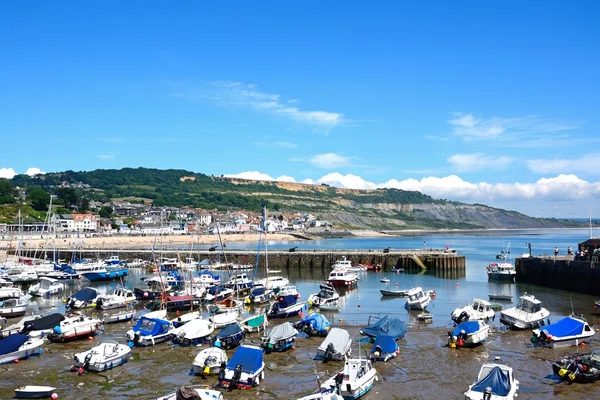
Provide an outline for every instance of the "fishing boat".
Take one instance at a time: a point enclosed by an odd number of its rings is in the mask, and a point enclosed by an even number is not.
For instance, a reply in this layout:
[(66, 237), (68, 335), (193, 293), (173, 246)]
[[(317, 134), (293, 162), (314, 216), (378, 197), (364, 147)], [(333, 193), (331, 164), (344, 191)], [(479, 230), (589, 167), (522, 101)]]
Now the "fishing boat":
[(240, 324), (248, 333), (264, 331), (268, 324), (268, 320), (266, 314), (262, 313), (263, 314), (253, 315), (241, 321), (240, 320)]
[(398, 289), (400, 290), (387, 290), (381, 289), (380, 292), (382, 296), (393, 297), (407, 297), (410, 290)]
[(236, 321), (232, 323), (227, 325), (220, 330), (215, 336), (212, 340), (214, 346), (222, 348), (226, 350), (232, 349), (240, 345), (245, 338), (246, 332)]
[(431, 297), (423, 291), (421, 287), (415, 287), (417, 288), (410, 289), (407, 293), (407, 300), (405, 304), (405, 308), (412, 310), (423, 310), (429, 305), (431, 301)]
[(508, 262), (502, 262), (498, 263), (496, 262), (492, 262), (486, 267), (489, 281), (498, 281), (513, 282), (516, 276), (516, 269), (514, 265)]
[(517, 397), (517, 391), (519, 387), (519, 381), (515, 379), (512, 368), (501, 364), (491, 363), (487, 364), (483, 364), (481, 368), (476, 381), (470, 385), (468, 390), (465, 394), (465, 400), (512, 400)]
[(44, 338), (32, 338), (26, 335), (16, 333), (0, 340), (0, 364), (6, 364), (17, 360), (26, 359), (41, 354), (41, 348), (44, 343)]
[(275, 296), (275, 292), (271, 289), (266, 289), (264, 285), (260, 283), (255, 283), (252, 287), (248, 296), (246, 297), (245, 302), (247, 304), (262, 304), (271, 301)]
[(454, 330), (448, 333), (448, 344), (450, 348), (465, 347), (473, 347), (484, 342), (487, 339), (489, 331), (489, 326), (483, 320), (474, 320), (460, 323)]
[(75, 308), (75, 309), (91, 307), (95, 306), (95, 301), (100, 295), (97, 289), (91, 287), (87, 287), (80, 290), (71, 296), (66, 300), (66, 307), (69, 308)]
[(395, 340), (402, 339), (405, 335), (407, 331), (407, 325), (401, 320), (397, 318), (388, 316), (387, 315), (383, 317), (373, 316), (369, 316), (367, 327), (363, 328), (358, 332), (362, 335), (369, 337), (374, 342), (378, 336), (385, 335), (392, 336)]
[(55, 279), (45, 277), (41, 277), (38, 283), (29, 287), (29, 293), (33, 296), (38, 296), (42, 297), (51, 295), (56, 294), (64, 290), (64, 284)]
[(472, 302), (463, 307), (456, 308), (451, 315), (452, 320), (457, 324), (467, 321), (480, 320), (487, 321), (495, 317), (495, 311), (491, 308), (491, 304), (487, 301), (478, 298), (474, 298)]
[(346, 360), (344, 369), (339, 372), (321, 385), (322, 389), (337, 389), (338, 393), (345, 399), (355, 399), (359, 398), (368, 392), (372, 387), (374, 382), (377, 378), (376, 374), (376, 370), (369, 359), (363, 358), (351, 358)]
[(307, 307), (306, 302), (298, 302), (299, 295), (282, 295), (280, 291), (276, 302), (272, 304), (271, 308), (267, 311), (267, 317), (272, 318), (286, 318), (294, 316), (299, 315), (307, 311)]
[(227, 364), (225, 369), (221, 369), (218, 376), (220, 386), (231, 389), (239, 388), (248, 389), (260, 384), (260, 379), (264, 379), (264, 371), (265, 365), (263, 359), (263, 351), (260, 347), (248, 345), (243, 345), (238, 348)]
[(52, 330), (47, 336), (48, 340), (53, 343), (73, 341), (92, 336), (96, 334), (101, 323), (101, 321), (91, 317), (76, 313), (71, 313), (66, 315), (64, 320), (63, 320), (56, 326)]
[(339, 298), (339, 294), (336, 290), (332, 285), (328, 283), (324, 283), (319, 286), (320, 290), (318, 293), (311, 294), (308, 298), (307, 302), (309, 306), (316, 306), (321, 307), (329, 304), (336, 303)]
[(352, 342), (349, 334), (346, 330), (338, 328), (332, 328), (329, 332), (327, 336), (319, 346), (316, 353), (316, 357), (325, 361), (343, 361), (350, 355)]
[(329, 322), (325, 316), (319, 313), (311, 313), (300, 321), (295, 324), (295, 328), (309, 336), (319, 336), (326, 337), (331, 327), (331, 323)]
[(125, 307), (135, 304), (137, 301), (133, 291), (121, 286), (117, 286), (112, 295), (103, 295), (99, 296), (96, 300), (96, 308), (103, 310), (107, 310)]
[(380, 282), (385, 283), (389, 283), (390, 281), (390, 279), (386, 277), (383, 278), (382, 279), (381, 277)]
[(382, 335), (377, 337), (371, 348), (370, 355), (370, 359), (373, 361), (387, 361), (395, 357), (399, 354), (399, 347), (397, 343), (392, 336), (386, 335)]
[(222, 365), (226, 365), (228, 358), (226, 353), (222, 348), (212, 347), (200, 351), (196, 356), (193, 363), (193, 370), (194, 374), (204, 376), (213, 375), (217, 375), (221, 369)]
[(521, 297), (517, 306), (506, 310), (501, 311), (500, 322), (512, 329), (532, 329), (544, 324), (544, 321), (549, 317), (550, 313), (547, 309), (541, 307), (541, 302), (532, 295), (525, 293)]
[(214, 326), (210, 321), (200, 318), (196, 318), (176, 328), (171, 331), (173, 343), (183, 346), (193, 346), (208, 342), (210, 336), (214, 331)]
[(580, 383), (591, 383), (600, 380), (600, 352), (594, 351), (586, 354), (579, 354), (562, 358), (558, 361), (552, 363), (553, 373), (564, 381)]
[(15, 389), (15, 397), (19, 399), (30, 399), (51, 398), (56, 389), (55, 387), (45, 386), (40, 386), (28, 385)]
[(136, 312), (135, 310), (125, 310), (115, 313), (107, 313), (103, 314), (102, 321), (103, 324), (110, 324), (114, 323), (131, 321), (133, 319)]
[(355, 274), (348, 271), (347, 267), (339, 266), (329, 273), (327, 281), (330, 284), (334, 287), (339, 287), (350, 288), (355, 287), (358, 283), (359, 277)]
[(19, 317), (25, 315), (29, 303), (25, 296), (21, 298), (12, 298), (0, 301), (0, 317), (8, 318), (12, 318)]
[(127, 276), (129, 272), (127, 268), (123, 268), (119, 266), (99, 265), (86, 272), (82, 272), (80, 275), (85, 278), (92, 282), (99, 281), (103, 281), (116, 280), (122, 277)]
[(229, 312), (214, 314), (209, 317), (209, 321), (213, 323), (215, 329), (221, 328), (230, 324), (236, 322), (239, 316), (239, 312), (234, 310)]
[(511, 295), (493, 294), (489, 294), (489, 298), (490, 300), (501, 301), (508, 301), (512, 302), (513, 298), (513, 296)]
[(189, 386), (182, 386), (175, 392), (162, 397), (157, 398), (157, 400), (178, 400), (182, 399), (197, 400), (223, 400), (223, 395), (219, 391), (211, 389), (208, 385), (193, 385)]
[(172, 325), (169, 321), (155, 318), (150, 318), (142, 316), (134, 328), (127, 332), (127, 339), (135, 346), (149, 346), (164, 342), (170, 339), (171, 335)]
[(278, 352), (282, 352), (290, 349), (294, 349), (295, 342), (298, 332), (291, 323), (284, 323), (274, 327), (267, 336), (262, 338), (262, 343), (261, 343), (265, 353)]
[(18, 333), (29, 335), (31, 337), (40, 337), (46, 335), (51, 332), (54, 327), (59, 326), (61, 322), (65, 320), (65, 315), (58, 313), (54, 313), (43, 317), (36, 318), (29, 320), (23, 322), (23, 326)]
[(587, 343), (595, 335), (595, 330), (590, 327), (585, 318), (578, 316), (572, 315), (543, 328), (534, 329), (531, 339), (532, 343), (541, 345), (545, 347), (554, 348), (562, 347), (577, 346), (583, 343)]
[(107, 340), (89, 350), (75, 354), (74, 359), (74, 368), (79, 370), (81, 374), (84, 370), (86, 371), (103, 372), (121, 365), (127, 362), (131, 355), (131, 349), (128, 345), (120, 344), (115, 341)]
[(11, 282), (0, 278), (0, 301), (12, 298), (19, 298), (25, 295), (22, 290)]

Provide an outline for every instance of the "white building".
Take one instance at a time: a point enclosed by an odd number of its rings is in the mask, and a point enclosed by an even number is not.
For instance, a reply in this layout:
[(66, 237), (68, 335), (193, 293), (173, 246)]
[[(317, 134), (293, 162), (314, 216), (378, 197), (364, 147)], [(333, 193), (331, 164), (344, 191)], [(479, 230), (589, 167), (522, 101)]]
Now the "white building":
[(57, 232), (95, 232), (98, 228), (98, 223), (96, 217), (91, 214), (53, 214), (51, 221), (54, 225)]

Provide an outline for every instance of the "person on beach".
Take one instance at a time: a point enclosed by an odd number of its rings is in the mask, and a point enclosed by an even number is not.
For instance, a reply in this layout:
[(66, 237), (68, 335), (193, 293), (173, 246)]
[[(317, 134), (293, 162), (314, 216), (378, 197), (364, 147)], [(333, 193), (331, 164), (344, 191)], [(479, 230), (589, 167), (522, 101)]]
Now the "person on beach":
[(568, 248), (568, 255), (573, 255), (572, 248), (570, 245)]

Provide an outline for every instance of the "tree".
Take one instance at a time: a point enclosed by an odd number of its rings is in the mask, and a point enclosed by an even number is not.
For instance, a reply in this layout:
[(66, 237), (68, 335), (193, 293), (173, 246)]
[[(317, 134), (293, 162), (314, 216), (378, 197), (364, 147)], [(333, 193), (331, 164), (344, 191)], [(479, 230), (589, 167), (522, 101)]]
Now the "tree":
[(168, 220), (172, 221), (176, 220), (176, 216), (172, 214), (171, 213), (168, 217)]
[(89, 208), (90, 204), (89, 199), (88, 199), (85, 197), (79, 197), (77, 204), (77, 208), (79, 212), (86, 212)]
[(39, 211), (47, 211), (50, 200), (50, 196), (47, 192), (40, 188), (35, 188), (29, 192), (26, 198), (30, 202), (33, 209)]
[(76, 206), (79, 200), (79, 197), (75, 190), (71, 188), (58, 188), (56, 192), (58, 198), (62, 201), (66, 209), (71, 209)]
[(113, 209), (109, 206), (104, 206), (100, 208), (99, 212), (99, 216), (102, 218), (109, 218), (111, 217), (113, 213)]
[(0, 204), (14, 204), (16, 201), (15, 196), (16, 198), (16, 190), (12, 186), (7, 180), (0, 180)]

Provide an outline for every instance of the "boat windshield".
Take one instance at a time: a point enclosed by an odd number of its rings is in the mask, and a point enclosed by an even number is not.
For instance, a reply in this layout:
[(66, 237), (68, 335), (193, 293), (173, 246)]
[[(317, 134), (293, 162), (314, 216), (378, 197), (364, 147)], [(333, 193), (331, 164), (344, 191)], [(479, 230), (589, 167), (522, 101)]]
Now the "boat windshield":
[(528, 313), (535, 313), (540, 311), (541, 307), (539, 303), (535, 303), (527, 299), (521, 299), (518, 304), (517, 309), (524, 311)]

